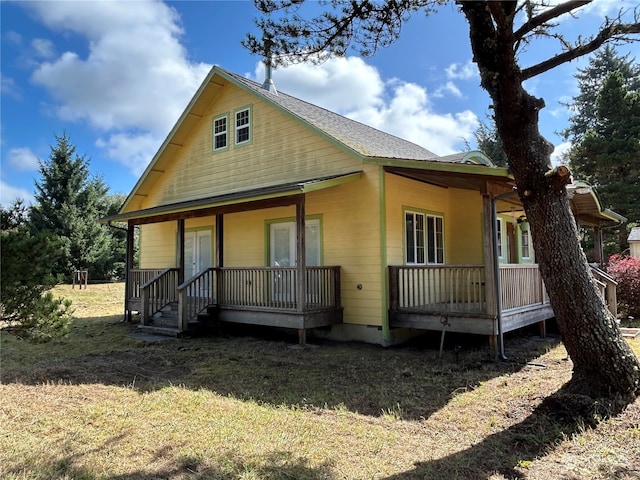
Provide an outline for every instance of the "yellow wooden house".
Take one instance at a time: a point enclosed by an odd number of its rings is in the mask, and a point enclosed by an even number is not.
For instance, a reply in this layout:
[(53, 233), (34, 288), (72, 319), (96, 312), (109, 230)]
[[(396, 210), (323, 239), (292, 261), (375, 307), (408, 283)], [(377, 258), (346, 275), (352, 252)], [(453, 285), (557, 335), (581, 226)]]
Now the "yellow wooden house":
[[(214, 66), (129, 195), (119, 213), (102, 220), (128, 223), (128, 254), (125, 313), (140, 312), (141, 328), (164, 333), (186, 333), (205, 320), (297, 329), (301, 343), (309, 332), (334, 339), (366, 341), (390, 346), (422, 330), (481, 333), (495, 339), (504, 332), (553, 317), (538, 271), (529, 231), (510, 174), (477, 150), (441, 157), (417, 145), (277, 91), (270, 79), (261, 84)], [(596, 223), (619, 220), (592, 201), (589, 211)], [(139, 265), (133, 266), (134, 231), (139, 228)]]

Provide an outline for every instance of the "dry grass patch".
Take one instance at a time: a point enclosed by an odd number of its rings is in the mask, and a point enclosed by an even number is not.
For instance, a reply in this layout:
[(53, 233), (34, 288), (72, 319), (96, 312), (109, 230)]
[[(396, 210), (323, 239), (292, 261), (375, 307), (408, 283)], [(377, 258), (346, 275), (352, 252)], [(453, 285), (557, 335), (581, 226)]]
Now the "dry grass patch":
[[(1, 336), (0, 477), (10, 479), (379, 479), (631, 479), (640, 477), (640, 402), (633, 403), (623, 414), (591, 427), (547, 399), (570, 378), (571, 364), (556, 338), (541, 339), (533, 335), (514, 335), (507, 338), (507, 351), (518, 363), (494, 362), (483, 342), (464, 342), (458, 361), (450, 349), (439, 359), (436, 339), (389, 349), (369, 345), (319, 343), (300, 349), (292, 339), (261, 331), (259, 336), (237, 335), (146, 343), (130, 338), (136, 326), (122, 322), (122, 284), (118, 285), (90, 285), (86, 291), (59, 286), (59, 292), (74, 299), (77, 319), (69, 336), (46, 345), (30, 345), (5, 335)], [(633, 349), (640, 352), (640, 339), (632, 340)]]

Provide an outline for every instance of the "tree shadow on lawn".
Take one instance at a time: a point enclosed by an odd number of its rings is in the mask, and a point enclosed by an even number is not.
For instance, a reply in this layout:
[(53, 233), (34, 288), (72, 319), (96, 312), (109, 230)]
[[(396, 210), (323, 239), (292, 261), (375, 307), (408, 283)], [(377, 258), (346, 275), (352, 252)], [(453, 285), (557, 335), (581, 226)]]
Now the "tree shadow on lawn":
[[(607, 407), (590, 398), (569, 392), (565, 385), (556, 392), (545, 398), (535, 410), (521, 422), (484, 438), (478, 443), (442, 458), (428, 461), (417, 462), (412, 470), (388, 477), (384, 480), (427, 480), (446, 479), (485, 480), (497, 474), (509, 480), (518, 480), (528, 478), (527, 468), (531, 462), (550, 453), (560, 442), (596, 426), (601, 419), (620, 414), (628, 405), (623, 402), (617, 405)], [(603, 462), (596, 466), (588, 465), (588, 471), (599, 471), (603, 473), (602, 478), (635, 478), (639, 471), (630, 464), (613, 465), (603, 458)], [(565, 480), (580, 480), (586, 477), (578, 470), (572, 471), (571, 466), (554, 463), (548, 466), (547, 472), (538, 472), (539, 478), (561, 478)]]
[[(98, 473), (93, 469), (80, 465), (82, 457), (92, 454), (107, 455), (107, 452), (125, 437), (121, 435), (104, 441), (102, 448), (84, 451), (80, 454), (73, 453), (65, 457), (51, 460), (48, 464), (40, 464), (35, 478), (64, 478), (90, 480), (133, 480), (172, 479), (187, 478), (191, 480), (236, 480), (242, 478), (250, 478), (276, 480), (330, 480), (334, 478), (331, 473), (331, 465), (311, 466), (305, 458), (296, 456), (290, 452), (279, 452), (271, 453), (249, 459), (242, 459), (235, 455), (225, 454), (215, 458), (200, 459), (195, 457), (184, 457), (175, 458), (172, 452), (173, 448), (169, 446), (161, 446), (155, 453), (154, 463), (147, 468), (121, 474), (112, 474)], [(25, 472), (30, 478), (33, 473), (32, 466), (17, 466), (5, 472), (9, 478), (24, 478)]]
[(178, 385), (195, 390), (206, 389), (225, 396), (271, 405), (283, 405), (299, 408), (345, 408), (353, 412), (373, 416), (389, 415), (406, 420), (425, 419), (448, 403), (456, 394), (472, 390), (489, 379), (518, 371), (528, 362), (543, 354), (559, 342), (557, 337), (541, 338), (528, 332), (507, 337), (507, 345), (517, 362), (505, 363), (493, 358), (486, 337), (447, 334), (443, 356), (439, 356), (440, 333), (434, 332), (402, 346), (388, 348), (360, 343), (338, 343), (310, 339), (310, 345), (300, 348), (292, 338), (272, 329), (245, 329), (233, 335), (173, 340), (149, 343), (132, 341), (128, 334), (136, 329), (132, 324), (111, 323), (104, 335), (111, 339), (115, 337), (113, 329), (120, 330), (121, 344), (114, 344), (112, 352), (105, 347), (102, 335), (98, 333), (81, 341), (94, 342), (96, 353), (69, 355), (63, 344), (42, 355), (43, 360), (3, 371), (3, 383), (12, 382), (29, 384), (56, 383), (84, 384), (93, 383), (131, 387), (143, 392), (161, 389), (169, 385)]

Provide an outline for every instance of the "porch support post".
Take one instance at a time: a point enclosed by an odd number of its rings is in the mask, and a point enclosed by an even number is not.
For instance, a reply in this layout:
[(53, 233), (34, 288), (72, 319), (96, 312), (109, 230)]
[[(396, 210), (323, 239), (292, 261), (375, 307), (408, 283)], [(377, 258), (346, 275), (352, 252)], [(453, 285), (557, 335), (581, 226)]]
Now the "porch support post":
[(178, 266), (178, 284), (180, 285), (184, 282), (185, 278), (185, 219), (178, 219), (177, 222), (178, 231), (177, 234), (177, 260)]
[[(497, 288), (498, 263), (496, 255), (497, 246), (495, 245), (496, 237), (495, 231), (496, 227), (496, 222), (492, 197), (489, 193), (483, 192), (482, 196), (483, 216), (483, 246), (485, 278), (485, 291), (486, 313), (496, 319), (497, 322), (501, 322), (498, 309), (499, 302), (498, 297), (500, 293)], [(495, 333), (490, 338), (490, 346), (497, 357), (499, 346), (495, 340), (501, 341)]]
[(224, 214), (217, 214), (215, 224), (216, 231), (215, 242), (215, 268), (221, 268), (223, 267), (224, 237)]
[[(303, 314), (306, 310), (307, 291), (306, 272), (306, 253), (305, 249), (306, 245), (305, 234), (305, 195), (301, 194), (296, 204), (296, 270), (297, 312)], [(299, 330), (299, 343), (303, 346), (306, 342), (306, 330), (303, 328)]]
[(224, 267), (224, 214), (216, 214), (215, 227), (215, 296), (214, 303), (219, 306), (221, 302), (223, 289), (223, 274), (221, 269)]
[(496, 276), (498, 273), (496, 269), (497, 262), (496, 261), (494, 245), (495, 241), (495, 223), (491, 195), (487, 194), (483, 194), (482, 198), (483, 206), (483, 247), (485, 276), (486, 314), (493, 316), (497, 316), (498, 312), (498, 306), (496, 284)]
[(129, 310), (128, 305), (130, 294), (132, 290), (131, 285), (131, 276), (130, 272), (134, 265), (134, 236), (135, 226), (132, 222), (128, 222), (127, 225), (126, 246), (125, 275), (125, 296), (124, 315), (125, 313), (124, 321), (131, 321), (131, 310)]
[(602, 231), (600, 227), (596, 226), (594, 229), (594, 260), (600, 265), (602, 265), (604, 256), (603, 253), (603, 244)]

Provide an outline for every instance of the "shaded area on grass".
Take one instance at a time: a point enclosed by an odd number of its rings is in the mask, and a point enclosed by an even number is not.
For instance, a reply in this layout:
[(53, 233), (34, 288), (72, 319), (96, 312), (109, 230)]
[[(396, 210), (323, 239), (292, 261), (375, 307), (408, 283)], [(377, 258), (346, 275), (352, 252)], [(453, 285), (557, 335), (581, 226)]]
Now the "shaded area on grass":
[[(532, 462), (547, 455), (561, 442), (596, 426), (603, 419), (620, 414), (626, 406), (606, 407), (590, 398), (566, 392), (564, 385), (561, 389), (547, 397), (521, 422), (484, 438), (478, 443), (442, 458), (424, 462), (418, 462), (412, 470), (388, 477), (384, 480), (409, 480), (420, 479), (424, 480), (449, 479), (484, 480), (491, 478), (498, 474), (503, 478), (517, 480), (529, 478), (527, 471)], [(567, 480), (576, 480), (585, 478), (581, 471), (601, 471), (602, 478), (615, 479), (633, 479), (640, 478), (640, 465), (634, 463), (636, 459), (628, 459), (629, 463), (612, 465), (597, 454), (601, 462), (597, 465), (585, 465), (589, 460), (583, 457), (581, 465), (575, 466), (573, 474), (569, 465), (556, 465), (563, 470), (561, 478)], [(551, 467), (546, 476), (537, 478), (557, 478), (558, 471)], [(636, 419), (640, 420), (640, 405), (631, 404)]]
[[(18, 467), (5, 472), (4, 480), (15, 480), (25, 478), (95, 480), (129, 480), (172, 479), (209, 480), (266, 479), (279, 480), (289, 479), (304, 480), (333, 480), (331, 465), (310, 466), (308, 461), (289, 452), (277, 452), (251, 459), (242, 459), (237, 456), (225, 455), (212, 459), (202, 459), (194, 457), (184, 457), (163, 468), (152, 468), (107, 476), (78, 465), (80, 454), (72, 454), (62, 458), (52, 460), (50, 464), (40, 466), (37, 477), (34, 477), (29, 467)], [(117, 442), (118, 438), (108, 439), (103, 446), (103, 454), (107, 454), (110, 444)], [(170, 453), (161, 449), (155, 454), (159, 457), (170, 457)], [(94, 451), (90, 453), (102, 453)]]
[[(492, 378), (520, 370), (526, 362), (558, 344), (557, 338), (542, 339), (532, 335), (516, 335), (508, 340), (520, 363), (506, 363), (494, 360), (484, 338), (449, 335), (442, 359), (438, 354), (439, 334), (432, 335), (403, 346), (388, 348), (367, 344), (321, 342), (300, 348), (287, 337), (272, 331), (248, 330), (256, 336), (227, 335), (223, 337), (184, 339), (154, 343), (134, 341), (128, 334), (136, 329), (133, 325), (91, 318), (78, 322), (75, 333), (85, 345), (72, 355), (73, 346), (61, 342), (44, 358), (2, 371), (2, 381), (28, 384), (55, 383), (85, 384), (92, 383), (132, 387), (141, 392), (159, 389), (169, 385), (181, 385), (194, 390), (206, 389), (225, 396), (277, 406), (282, 405), (297, 408), (344, 408), (364, 415), (385, 416), (408, 420), (425, 419), (446, 404), (453, 396), (473, 389)], [(454, 353), (453, 344), (462, 344), (460, 353)], [(87, 353), (91, 344), (95, 345), (95, 353)]]

